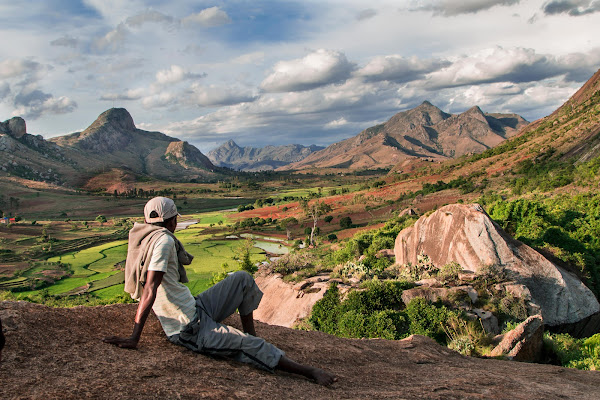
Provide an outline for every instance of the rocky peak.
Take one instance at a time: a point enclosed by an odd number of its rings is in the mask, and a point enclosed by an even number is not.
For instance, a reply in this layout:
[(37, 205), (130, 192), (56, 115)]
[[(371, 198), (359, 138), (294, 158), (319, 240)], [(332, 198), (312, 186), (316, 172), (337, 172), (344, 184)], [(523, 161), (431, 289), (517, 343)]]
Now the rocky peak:
[(199, 150), (194, 146), (184, 141), (174, 141), (169, 144), (166, 150), (165, 155), (169, 161), (179, 163), (186, 167), (196, 167), (211, 170), (215, 168), (208, 158)]
[(20, 117), (14, 117), (10, 119), (0, 123), (0, 133), (8, 134), (14, 138), (19, 139), (26, 134), (26, 124), (24, 119)]
[(467, 117), (479, 120), (487, 124), (487, 121), (485, 115), (479, 107), (480, 106), (474, 106), (469, 109), (460, 115), (460, 116), (465, 117)]
[(102, 113), (93, 123), (93, 124), (88, 127), (85, 132), (89, 130), (96, 129), (103, 127), (108, 128), (112, 128), (121, 131), (135, 131), (136, 129), (133, 119), (129, 112), (124, 108), (112, 108)]

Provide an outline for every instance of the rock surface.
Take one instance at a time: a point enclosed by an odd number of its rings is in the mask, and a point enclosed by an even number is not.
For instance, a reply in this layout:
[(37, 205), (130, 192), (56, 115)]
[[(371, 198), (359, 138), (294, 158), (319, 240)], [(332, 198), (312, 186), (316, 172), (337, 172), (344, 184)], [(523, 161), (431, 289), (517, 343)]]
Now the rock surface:
[(467, 205), (453, 204), (441, 208), (429, 216), (423, 216), (414, 225), (400, 232), (396, 240), (394, 249), (397, 264), (417, 263), (417, 256), (421, 253), (427, 254), (437, 268), (454, 261), (460, 264), (464, 270), (476, 272), (485, 266), (494, 265), (502, 267), (516, 283), (524, 285), (530, 290), (532, 308), (539, 306), (545, 323), (549, 325), (557, 325), (579, 321), (599, 311), (600, 305), (591, 291), (573, 274), (554, 264), (530, 247), (513, 239), (491, 220), (480, 205), (476, 204)]
[[(464, 357), (422, 336), (414, 336), (401, 341), (344, 339), (317, 332), (297, 331), (281, 327), (257, 323), (258, 333), (285, 351), (290, 358), (329, 370), (338, 375), (339, 381), (330, 388), (321, 387), (300, 377), (278, 372), (273, 374), (246, 365), (196, 354), (167, 341), (154, 315), (150, 316), (137, 351), (122, 349), (103, 343), (100, 339), (108, 334), (129, 335), (137, 305), (117, 305), (94, 307), (52, 308), (21, 302), (0, 302), (0, 313), (7, 339), (0, 368), (0, 399), (146, 399), (251, 398), (338, 399), (342, 398), (437, 399), (597, 399), (600, 375), (597, 371), (579, 371), (553, 366)], [(230, 317), (226, 322), (239, 326), (239, 318)]]
[(19, 139), (26, 134), (26, 124), (24, 119), (20, 117), (14, 117), (4, 122), (0, 122), (0, 133), (8, 134), (17, 139)]
[(286, 327), (292, 327), (298, 320), (306, 317), (309, 315), (314, 304), (323, 297), (329, 285), (329, 282), (317, 282), (314, 280), (296, 285), (291, 285), (283, 281), (279, 275), (256, 276), (256, 283), (263, 292), (263, 297), (257, 310), (253, 313), (256, 320), (273, 325), (278, 325)]
[(494, 348), (490, 354), (493, 357), (504, 355), (515, 361), (538, 362), (541, 358), (543, 347), (543, 338), (544, 326), (541, 316), (538, 315), (530, 317), (505, 335), (500, 343)]

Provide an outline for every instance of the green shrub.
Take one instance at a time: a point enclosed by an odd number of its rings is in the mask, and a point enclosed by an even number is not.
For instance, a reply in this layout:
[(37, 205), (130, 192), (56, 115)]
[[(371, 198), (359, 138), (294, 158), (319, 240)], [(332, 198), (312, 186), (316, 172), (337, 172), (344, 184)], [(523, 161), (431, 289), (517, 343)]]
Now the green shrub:
[(567, 334), (553, 334), (545, 333), (545, 345), (555, 354), (562, 366), (586, 370), (600, 370), (600, 333), (584, 339), (576, 339)]
[(409, 302), (406, 308), (406, 312), (410, 321), (410, 333), (431, 337), (440, 343), (446, 343), (446, 335), (443, 328), (448, 318), (456, 314), (449, 310), (444, 306), (435, 306), (423, 298), (415, 298)]

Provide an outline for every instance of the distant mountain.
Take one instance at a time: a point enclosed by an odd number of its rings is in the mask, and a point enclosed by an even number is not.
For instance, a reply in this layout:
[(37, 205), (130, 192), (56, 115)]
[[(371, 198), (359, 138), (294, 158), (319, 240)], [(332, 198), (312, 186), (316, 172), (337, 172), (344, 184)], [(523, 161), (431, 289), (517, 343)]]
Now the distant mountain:
[[(42, 137), (26, 133), (25, 121), (15, 118), (0, 124), (0, 152), (5, 151), (7, 155), (0, 158), (0, 170), (25, 179), (43, 181), (76, 187), (85, 187), (91, 179), (114, 169), (125, 171), (127, 176), (148, 176), (156, 178), (183, 181), (192, 179), (201, 180), (212, 180), (222, 176), (223, 171), (217, 168), (194, 146), (159, 132), (150, 132), (137, 129), (129, 112), (122, 108), (112, 108), (101, 114), (89, 127), (82, 131), (46, 140)], [(94, 182), (103, 180), (95, 178)]]
[(240, 147), (232, 140), (230, 140), (207, 154), (208, 158), (217, 166), (247, 171), (272, 170), (286, 165), (290, 163), (300, 161), (315, 152), (324, 149), (324, 147), (313, 145), (307, 147), (297, 144), (278, 146), (274, 146), (270, 145), (262, 148), (246, 147)]
[(478, 153), (495, 146), (507, 138), (516, 134), (519, 129), (529, 123), (517, 114), (484, 113), (476, 106), (461, 114), (453, 115), (444, 112), (426, 100), (416, 108), (398, 113), (385, 123), (366, 129), (354, 137), (333, 144), (321, 151), (312, 154), (301, 161), (279, 168), (283, 170), (299, 170), (316, 168), (370, 169), (392, 167), (400, 162), (410, 159), (420, 159), (441, 160), (460, 156), (469, 153)]

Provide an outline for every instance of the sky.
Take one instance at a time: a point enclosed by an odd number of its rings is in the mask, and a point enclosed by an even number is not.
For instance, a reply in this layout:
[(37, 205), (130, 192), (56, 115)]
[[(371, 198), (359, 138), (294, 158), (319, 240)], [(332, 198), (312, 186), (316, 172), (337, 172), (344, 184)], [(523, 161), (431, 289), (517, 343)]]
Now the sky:
[(446, 112), (459, 113), (477, 105), (485, 112), (515, 112), (532, 121), (545, 116), (560, 106), (600, 68), (600, 0), (322, 0), (318, 1), (88, 0), (0, 0), (0, 122), (19, 115), (27, 121), (27, 132), (49, 138), (83, 130), (110, 107), (126, 107), (139, 129), (158, 131), (191, 143), (205, 153), (230, 139), (242, 146), (300, 144), (325, 146), (353, 136), (427, 100)]

